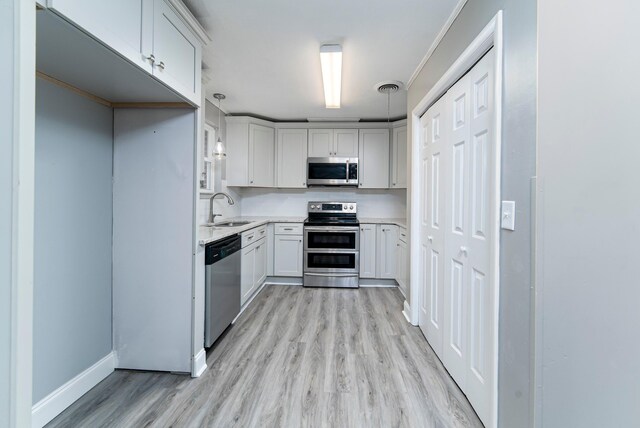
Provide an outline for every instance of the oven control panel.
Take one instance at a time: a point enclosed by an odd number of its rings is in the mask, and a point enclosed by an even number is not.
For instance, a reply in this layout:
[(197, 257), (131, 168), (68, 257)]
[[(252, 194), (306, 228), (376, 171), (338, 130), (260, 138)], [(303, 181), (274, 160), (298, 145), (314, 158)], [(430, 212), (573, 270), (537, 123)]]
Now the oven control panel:
[(357, 204), (353, 202), (308, 202), (308, 213), (323, 213), (327, 214), (338, 213), (342, 213), (357, 214)]

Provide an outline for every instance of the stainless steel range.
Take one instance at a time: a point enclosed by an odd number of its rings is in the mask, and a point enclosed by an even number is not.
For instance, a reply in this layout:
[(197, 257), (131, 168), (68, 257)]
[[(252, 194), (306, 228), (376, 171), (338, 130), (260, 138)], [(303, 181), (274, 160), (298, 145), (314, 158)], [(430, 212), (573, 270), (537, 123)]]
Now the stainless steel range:
[(356, 203), (344, 202), (308, 202), (308, 217), (304, 224), (304, 269), (303, 286), (308, 287), (327, 287), (358, 288), (359, 278), (359, 222), (357, 218), (357, 208)]

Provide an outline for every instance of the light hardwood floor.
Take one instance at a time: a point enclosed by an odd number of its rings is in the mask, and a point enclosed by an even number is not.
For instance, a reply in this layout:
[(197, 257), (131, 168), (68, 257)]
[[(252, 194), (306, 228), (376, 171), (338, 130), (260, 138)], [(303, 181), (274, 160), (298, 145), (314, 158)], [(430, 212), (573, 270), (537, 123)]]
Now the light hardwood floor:
[(297, 286), (267, 286), (209, 354), (207, 359), (208, 369), (200, 378), (192, 379), (187, 376), (153, 372), (116, 371), (50, 423), (50, 427), (388, 427), (476, 427), (482, 425), (469, 403), (438, 360), (418, 328), (407, 323), (401, 313), (403, 299), (398, 290), (392, 288), (330, 289), (310, 289)]

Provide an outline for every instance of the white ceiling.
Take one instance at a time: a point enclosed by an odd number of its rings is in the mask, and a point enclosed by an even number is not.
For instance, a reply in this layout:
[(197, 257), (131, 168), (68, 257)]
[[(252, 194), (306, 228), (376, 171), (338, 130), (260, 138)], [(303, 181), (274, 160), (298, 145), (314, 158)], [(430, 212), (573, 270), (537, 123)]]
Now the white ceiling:
[[(456, 6), (458, 0), (266, 0), (183, 0), (214, 40), (204, 49), (203, 60), (207, 69), (202, 71), (206, 82), (203, 86), (208, 100), (214, 92), (223, 92), (227, 97), (221, 108), (231, 114), (246, 113), (281, 120), (313, 118), (338, 118), (387, 119), (386, 96), (376, 92), (373, 85), (384, 80), (399, 80), (406, 84)], [(339, 43), (343, 48), (342, 109), (325, 109), (319, 54), (320, 44)], [(391, 118), (406, 116), (406, 91), (391, 95)]]

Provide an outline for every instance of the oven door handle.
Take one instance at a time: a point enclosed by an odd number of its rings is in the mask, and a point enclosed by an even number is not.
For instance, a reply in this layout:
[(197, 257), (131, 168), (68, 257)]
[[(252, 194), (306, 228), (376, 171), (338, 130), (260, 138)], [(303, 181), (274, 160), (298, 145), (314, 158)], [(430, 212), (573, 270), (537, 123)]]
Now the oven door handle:
[(358, 276), (358, 274), (356, 273), (347, 274), (333, 273), (329, 273), (325, 274), (317, 273), (306, 272), (303, 274), (309, 276), (330, 277), (349, 277)]
[(358, 231), (361, 229), (357, 226), (332, 227), (328, 226), (304, 226), (304, 230), (307, 231), (333, 232), (345, 232)]

